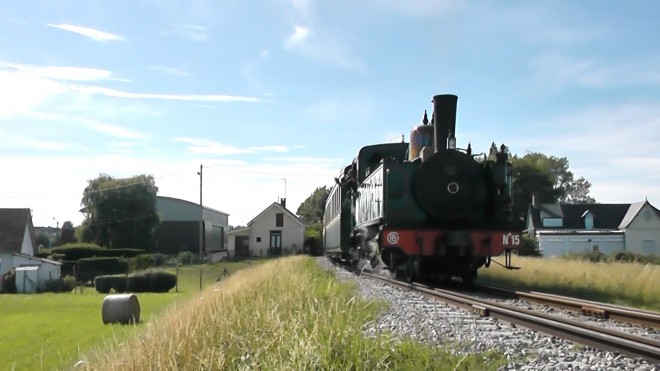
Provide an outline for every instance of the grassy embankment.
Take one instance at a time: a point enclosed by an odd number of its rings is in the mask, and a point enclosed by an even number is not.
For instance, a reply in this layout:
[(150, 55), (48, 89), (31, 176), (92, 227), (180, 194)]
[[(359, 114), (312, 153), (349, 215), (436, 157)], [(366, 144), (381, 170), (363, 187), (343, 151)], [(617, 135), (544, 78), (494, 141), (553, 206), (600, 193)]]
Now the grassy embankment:
[(297, 370), (341, 369), (366, 370), (387, 368), (412, 370), (429, 369), (494, 369), (506, 363), (502, 355), (492, 353), (459, 357), (436, 347), (425, 346), (411, 341), (394, 340), (387, 336), (364, 339), (361, 327), (376, 316), (385, 305), (377, 302), (366, 302), (357, 298), (354, 284), (338, 282), (334, 275), (320, 269), (312, 258), (298, 256), (273, 261), (237, 272), (231, 278), (209, 288), (186, 303), (169, 310), (152, 322), (140, 335), (125, 342), (116, 341), (106, 345), (90, 356), (86, 366), (90, 369), (177, 370), (225, 369)]
[[(110, 339), (120, 341), (142, 330), (144, 325), (135, 326), (103, 325), (101, 318), (101, 306), (106, 294), (97, 294), (95, 288), (84, 288), (83, 293), (50, 293), (26, 295), (22, 294), (0, 294), (0, 365), (0, 370), (32, 370), (70, 368), (85, 353), (89, 352)], [(170, 303), (177, 305), (193, 295), (199, 293), (199, 270), (203, 267), (202, 275), (203, 287), (212, 284), (226, 266), (230, 273), (247, 266), (247, 262), (210, 265), (181, 267), (179, 274), (179, 293), (172, 291), (164, 294), (146, 293), (137, 294), (141, 309), (141, 319), (145, 325), (155, 319)]]
[[(541, 291), (599, 301), (644, 308), (660, 311), (660, 265), (632, 263), (602, 262), (597, 263), (563, 259), (548, 259), (521, 257), (513, 257), (513, 264), (521, 267), (520, 270), (508, 271), (493, 263), (489, 269), (480, 268), (478, 282), (487, 283), (520, 289)], [(500, 257), (497, 261), (504, 261)]]

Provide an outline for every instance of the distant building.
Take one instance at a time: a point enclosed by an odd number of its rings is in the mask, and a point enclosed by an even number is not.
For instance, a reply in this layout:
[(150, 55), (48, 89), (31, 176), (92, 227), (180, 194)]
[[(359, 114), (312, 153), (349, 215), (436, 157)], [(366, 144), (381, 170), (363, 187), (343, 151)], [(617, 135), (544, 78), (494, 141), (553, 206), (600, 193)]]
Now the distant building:
[(527, 232), (537, 238), (539, 242), (539, 247), (544, 256), (559, 256), (571, 252), (580, 252), (585, 251), (600, 252), (608, 254), (619, 251), (647, 255), (653, 254), (660, 255), (660, 211), (647, 201), (628, 204), (531, 204), (528, 209), (527, 224)]
[[(163, 196), (157, 196), (157, 212), (162, 220), (156, 229), (155, 234), (158, 252), (165, 254), (176, 254), (187, 250), (198, 255), (200, 244), (200, 205), (189, 201)], [(229, 214), (203, 205), (203, 242), (204, 255), (223, 249), (224, 245), (224, 232), (228, 225), (228, 218)]]
[(283, 203), (274, 202), (248, 223), (247, 227), (230, 231), (227, 234), (229, 242), (228, 247), (229, 255), (239, 258), (243, 257), (276, 256), (301, 252), (303, 248), (305, 225), (295, 214), (287, 209)]
[(61, 263), (54, 261), (35, 257), (34, 252), (36, 248), (35, 228), (33, 227), (30, 209), (0, 209), (0, 276), (12, 269), (16, 271), (16, 284), (18, 293), (33, 293), (45, 289), (47, 280), (60, 278), (60, 271)]

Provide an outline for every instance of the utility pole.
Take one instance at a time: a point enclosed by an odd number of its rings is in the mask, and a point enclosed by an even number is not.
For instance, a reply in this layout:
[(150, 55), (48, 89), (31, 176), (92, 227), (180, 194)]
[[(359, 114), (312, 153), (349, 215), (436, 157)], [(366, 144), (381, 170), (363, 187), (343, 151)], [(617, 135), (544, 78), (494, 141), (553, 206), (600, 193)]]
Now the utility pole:
[(199, 193), (200, 199), (199, 203), (200, 209), (200, 218), (199, 239), (199, 256), (201, 261), (203, 254), (203, 244), (204, 246), (203, 239), (203, 205), (202, 201), (203, 189), (203, 167), (200, 163), (200, 170), (197, 174), (199, 175), (200, 179), (200, 189)]

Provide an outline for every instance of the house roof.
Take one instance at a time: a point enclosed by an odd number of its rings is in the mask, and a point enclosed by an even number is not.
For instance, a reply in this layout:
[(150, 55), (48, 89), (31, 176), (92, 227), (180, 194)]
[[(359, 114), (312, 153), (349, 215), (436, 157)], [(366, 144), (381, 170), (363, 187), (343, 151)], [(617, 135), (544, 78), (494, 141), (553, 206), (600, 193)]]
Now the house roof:
[(29, 260), (33, 260), (57, 265), (62, 265), (63, 263), (61, 262), (45, 258), (35, 257), (37, 256), (31, 256), (20, 253), (13, 253), (14, 256), (17, 256), (29, 259)]
[[(0, 251), (7, 252), (12, 252), (20, 253), (25, 233), (26, 227), (32, 226), (31, 215), (30, 209), (26, 208), (2, 208), (0, 211)], [(29, 228), (30, 237), (34, 246), (35, 237), (33, 228)]]
[(285, 214), (286, 214), (302, 226), (306, 226), (305, 225), (295, 214), (284, 207), (279, 203), (275, 202), (274, 201), (271, 205), (266, 208), (249, 222), (247, 224), (248, 227), (251, 227), (254, 222), (265, 214), (268, 210), (272, 208), (276, 208), (283, 212)]
[(233, 230), (227, 232), (228, 235), (233, 234), (241, 233), (242, 232), (249, 231), (252, 229), (249, 227), (244, 227), (242, 228), (233, 229)]
[[(584, 218), (587, 214), (593, 215), (593, 228), (603, 230), (617, 230), (626, 228), (643, 207), (649, 201), (644, 201), (631, 204), (537, 204), (536, 206), (530, 205), (528, 214), (531, 219), (534, 229), (551, 230), (572, 230), (585, 229)], [(562, 218), (563, 222), (561, 227), (543, 227), (542, 218)], [(649, 204), (656, 211), (660, 216), (660, 211)]]

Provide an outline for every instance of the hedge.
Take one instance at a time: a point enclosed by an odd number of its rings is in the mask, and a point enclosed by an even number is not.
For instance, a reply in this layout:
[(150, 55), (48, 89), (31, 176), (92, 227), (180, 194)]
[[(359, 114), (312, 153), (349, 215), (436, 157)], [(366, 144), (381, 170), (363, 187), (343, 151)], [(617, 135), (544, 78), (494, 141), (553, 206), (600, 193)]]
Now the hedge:
[(115, 257), (103, 257), (101, 258), (83, 258), (78, 261), (78, 280), (83, 282), (93, 280), (96, 276), (128, 273), (129, 262), (124, 259)]
[(50, 252), (52, 254), (60, 254), (64, 255), (64, 260), (72, 261), (86, 258), (99, 257), (125, 257), (130, 258), (135, 257), (141, 254), (145, 254), (147, 250), (141, 249), (104, 249), (97, 245), (86, 243), (77, 243), (75, 244), (69, 244), (53, 248)]
[(109, 293), (111, 289), (117, 292), (151, 292), (162, 293), (167, 292), (176, 286), (177, 279), (175, 274), (162, 271), (141, 271), (127, 275), (111, 275), (97, 276), (94, 280), (94, 284), (98, 293)]

